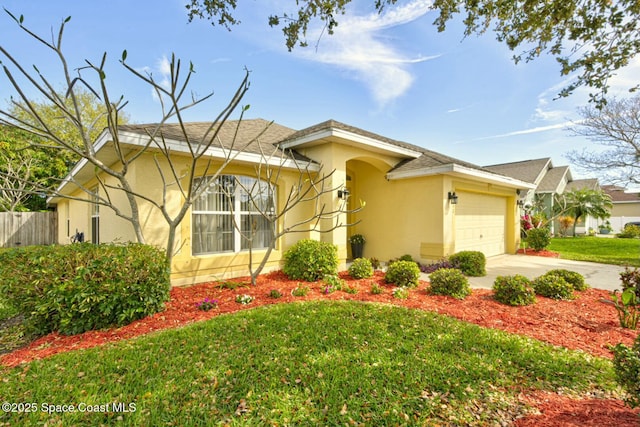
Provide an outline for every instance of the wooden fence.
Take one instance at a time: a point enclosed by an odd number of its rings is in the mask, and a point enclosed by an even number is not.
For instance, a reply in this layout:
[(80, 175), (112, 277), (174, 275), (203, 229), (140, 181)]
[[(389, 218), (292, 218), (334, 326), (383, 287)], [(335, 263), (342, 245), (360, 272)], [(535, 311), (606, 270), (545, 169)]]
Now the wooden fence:
[(0, 247), (16, 247), (34, 245), (45, 245), (57, 243), (57, 216), (56, 212), (0, 212)]

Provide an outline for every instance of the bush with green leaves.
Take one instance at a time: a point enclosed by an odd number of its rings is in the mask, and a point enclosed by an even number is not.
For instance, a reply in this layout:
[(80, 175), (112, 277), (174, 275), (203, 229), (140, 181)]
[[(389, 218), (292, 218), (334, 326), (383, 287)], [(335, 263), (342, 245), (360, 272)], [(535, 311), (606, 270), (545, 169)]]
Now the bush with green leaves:
[(575, 291), (584, 291), (590, 287), (585, 283), (584, 275), (583, 277), (580, 273), (564, 269), (553, 269), (544, 274), (550, 275), (554, 275), (562, 277), (566, 281), (572, 285)]
[(368, 278), (372, 276), (374, 271), (370, 260), (366, 258), (358, 258), (353, 261), (348, 270), (348, 273), (352, 278), (357, 279), (361, 279)]
[(533, 280), (532, 285), (536, 294), (553, 299), (564, 300), (574, 299), (574, 289), (573, 285), (560, 276), (547, 273)]
[(311, 282), (317, 281), (330, 274), (337, 274), (339, 262), (337, 248), (335, 245), (310, 239), (304, 239), (299, 241), (286, 251), (284, 255), (284, 262), (283, 271), (290, 279), (297, 280), (303, 280)]
[(170, 283), (170, 269), (164, 251), (147, 245), (133, 243), (96, 245), (87, 243), (69, 245), (47, 246), (34, 246), (4, 251), (0, 254), (0, 291), (25, 317), (29, 329), (39, 334), (57, 331), (63, 334), (76, 334), (91, 330), (124, 325), (162, 310), (169, 297)]
[(617, 382), (626, 390), (627, 394), (625, 401), (631, 408), (640, 407), (640, 335), (635, 340), (634, 345), (630, 348), (622, 344), (616, 345), (613, 349), (614, 356), (613, 363)]
[(486, 257), (482, 252), (476, 251), (462, 251), (449, 256), (449, 262), (453, 265), (461, 270), (464, 275), (475, 277), (486, 276)]
[(525, 306), (535, 303), (535, 291), (531, 285), (531, 281), (526, 277), (521, 275), (516, 274), (511, 276), (498, 276), (495, 280), (493, 286), (494, 298), (501, 303), (513, 306)]
[(417, 287), (419, 283), (420, 271), (418, 265), (412, 261), (397, 261), (389, 265), (384, 278), (387, 283), (392, 283), (400, 287), (406, 287), (413, 288)]
[(468, 280), (462, 272), (458, 269), (451, 268), (451, 269), (444, 268), (437, 270), (429, 275), (431, 285), (430, 286), (430, 293), (436, 295), (446, 295), (451, 296), (457, 299), (462, 299), (471, 294), (471, 289)]
[(639, 226), (630, 224), (630, 225), (625, 226), (624, 230), (616, 235), (619, 238), (636, 238), (640, 237), (640, 228)]
[(532, 228), (527, 231), (526, 240), (527, 245), (535, 251), (539, 251), (543, 250), (548, 247), (551, 241), (551, 234), (550, 230), (546, 227), (541, 227), (539, 228)]

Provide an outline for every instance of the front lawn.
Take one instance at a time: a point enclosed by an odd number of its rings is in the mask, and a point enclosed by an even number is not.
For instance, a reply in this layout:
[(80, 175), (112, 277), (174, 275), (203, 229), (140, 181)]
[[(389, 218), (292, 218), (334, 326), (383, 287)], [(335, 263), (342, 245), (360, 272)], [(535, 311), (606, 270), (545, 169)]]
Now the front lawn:
[[(0, 425), (96, 425), (117, 423), (121, 425), (426, 425), (487, 425), (511, 420), (527, 409), (519, 396), (532, 390), (562, 390), (564, 394), (609, 393), (616, 389), (611, 362), (585, 353), (553, 347), (534, 340), (492, 329), (483, 328), (430, 312), (380, 304), (345, 301), (316, 301), (265, 306), (232, 314), (220, 315), (207, 321), (86, 350), (68, 352), (13, 368), (0, 368), (0, 396), (12, 402), (35, 402), (35, 413), (0, 412)], [(43, 410), (58, 411), (48, 415)]]
[(549, 250), (561, 253), (561, 258), (582, 261), (587, 261), (619, 265), (627, 265), (635, 267), (640, 267), (640, 239), (607, 238), (587, 236), (577, 237), (553, 238), (548, 248)]

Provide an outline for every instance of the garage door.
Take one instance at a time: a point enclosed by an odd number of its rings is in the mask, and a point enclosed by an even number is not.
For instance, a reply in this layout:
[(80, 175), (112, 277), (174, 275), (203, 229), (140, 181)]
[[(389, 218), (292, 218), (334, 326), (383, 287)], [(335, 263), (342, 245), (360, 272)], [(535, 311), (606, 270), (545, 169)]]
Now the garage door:
[(481, 194), (462, 192), (458, 192), (458, 203), (455, 207), (455, 252), (466, 250), (482, 251), (486, 257), (505, 253), (506, 221), (506, 198)]

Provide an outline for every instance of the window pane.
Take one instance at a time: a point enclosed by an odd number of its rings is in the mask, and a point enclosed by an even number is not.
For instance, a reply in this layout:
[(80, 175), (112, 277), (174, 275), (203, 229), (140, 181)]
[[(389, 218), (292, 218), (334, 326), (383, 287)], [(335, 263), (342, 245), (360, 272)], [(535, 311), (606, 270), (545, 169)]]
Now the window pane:
[(233, 202), (235, 189), (235, 180), (233, 176), (222, 175), (214, 179), (210, 177), (202, 178), (203, 184), (208, 188), (194, 202), (193, 209), (196, 211), (219, 212), (226, 212), (230, 211)]
[[(259, 214), (246, 214), (241, 216), (241, 227), (243, 236), (252, 236), (252, 245), (253, 249), (266, 248), (270, 246), (273, 239), (269, 221)], [(242, 238), (242, 249), (244, 250), (249, 249), (250, 240), (246, 238)]]
[(215, 214), (193, 214), (193, 254), (200, 254), (230, 251), (234, 251), (234, 229), (231, 215), (223, 214), (219, 215)]

